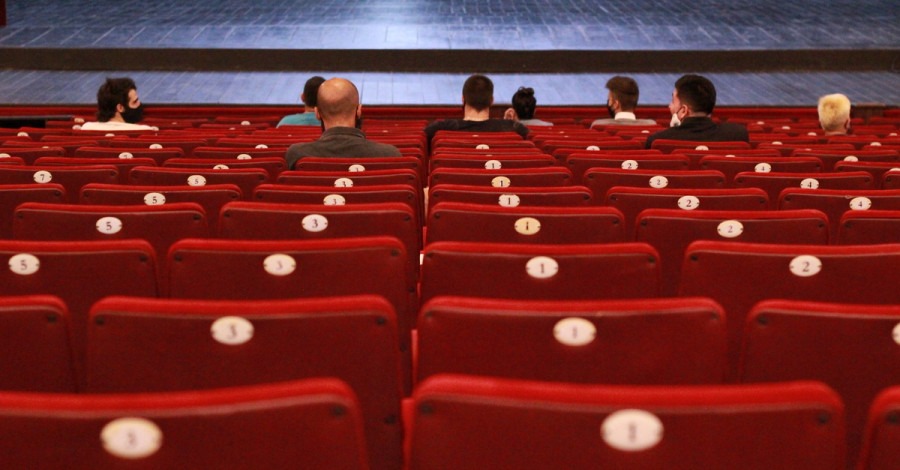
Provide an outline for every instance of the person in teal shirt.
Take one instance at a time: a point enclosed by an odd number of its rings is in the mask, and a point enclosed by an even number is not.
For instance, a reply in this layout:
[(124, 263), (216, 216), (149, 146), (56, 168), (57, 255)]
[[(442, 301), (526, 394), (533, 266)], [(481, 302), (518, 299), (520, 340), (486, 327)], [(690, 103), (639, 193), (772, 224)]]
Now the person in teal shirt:
[(317, 104), (317, 94), (319, 86), (326, 80), (320, 76), (315, 76), (308, 79), (300, 96), (301, 100), (304, 104), (304, 112), (285, 116), (276, 126), (280, 127), (288, 125), (317, 126), (322, 124), (316, 117), (314, 110)]

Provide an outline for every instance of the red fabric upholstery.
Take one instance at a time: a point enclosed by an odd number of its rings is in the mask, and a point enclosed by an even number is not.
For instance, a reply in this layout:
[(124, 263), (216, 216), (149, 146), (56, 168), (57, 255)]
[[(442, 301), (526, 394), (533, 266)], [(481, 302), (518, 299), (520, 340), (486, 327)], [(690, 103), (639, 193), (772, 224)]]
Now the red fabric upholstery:
[[(142, 394), (80, 395), (0, 392), (0, 450), (6, 467), (91, 468), (119, 469), (136, 468), (285, 468), (297, 466), (318, 470), (366, 468), (364, 439), (359, 407), (352, 391), (340, 381), (328, 377), (293, 382), (217, 390)], [(101, 433), (114, 419), (136, 417), (151, 421), (161, 432), (161, 446), (157, 452), (142, 459), (127, 459), (115, 456), (105, 450)], [(129, 437), (140, 439), (148, 435), (131, 434), (119, 438), (127, 442)]]
[[(636, 221), (636, 241), (649, 243), (659, 252), (661, 262), (662, 296), (677, 296), (685, 251), (690, 243), (697, 240), (737, 241), (756, 243), (804, 244), (829, 244), (828, 218), (822, 212), (813, 210), (775, 211), (720, 211), (710, 210), (688, 211), (677, 209), (646, 209), (639, 214)], [(738, 221), (741, 225), (740, 229), (719, 228), (724, 221)]]
[[(622, 214), (614, 208), (590, 206), (562, 207), (502, 207), (498, 205), (489, 205), (448, 202), (442, 202), (431, 207), (427, 221), (427, 243), (443, 241), (473, 241), (482, 242), (552, 244), (613, 243), (626, 241)], [(532, 218), (536, 221), (523, 221), (522, 218)]]
[[(325, 298), (237, 301), (170, 300), (112, 297), (95, 304), (91, 313), (87, 367), (87, 391), (95, 393), (152, 392), (205, 389), (276, 382), (317, 377), (335, 377), (348, 384), (358, 397), (366, 430), (369, 453), (373, 468), (394, 469), (400, 466), (401, 428), (399, 417), (402, 389), (397, 323), (393, 307), (379, 296), (348, 296)], [(237, 316), (252, 324), (252, 336), (246, 343), (230, 345), (215, 340), (209, 332), (217, 320)]]
[(0, 297), (0, 334), (4, 340), (0, 344), (0, 389), (7, 391), (56, 392), (76, 392), (76, 386), (69, 314), (65, 303), (57, 297), (46, 295)]
[(900, 304), (892, 305), (832, 304), (811, 302), (774, 300), (758, 303), (747, 317), (742, 348), (739, 381), (744, 382), (773, 382), (797, 380), (814, 380), (823, 382), (840, 394), (845, 405), (849, 461), (856, 461), (860, 448), (867, 412), (872, 401), (881, 390), (896, 384), (900, 368), (900, 349), (891, 333), (900, 320)]
[[(845, 468), (843, 410), (838, 396), (824, 384), (807, 382), (737, 386), (629, 387), (516, 381), (459, 376), (435, 376), (416, 390), (409, 468), (414, 470), (444, 468), (527, 468), (531, 469), (588, 468), (692, 469), (811, 468), (836, 470)], [(618, 432), (641, 440), (658, 434), (660, 442), (642, 451), (618, 451), (603, 440)], [(606, 421), (613, 413), (636, 409), (655, 416), (662, 429), (621, 415), (619, 427)]]
[[(696, 298), (595, 301), (566, 301), (562, 300), (530, 301), (495, 300), (459, 297), (436, 297), (423, 306), (418, 323), (416, 380), (420, 381), (435, 374), (452, 373), (537, 380), (605, 384), (685, 384), (720, 383), (725, 377), (725, 318), (721, 307), (707, 299)], [(596, 330), (593, 337), (588, 330), (564, 330), (559, 321), (574, 317), (590, 322)], [(593, 340), (582, 346), (567, 345), (556, 339), (558, 334), (585, 335)]]
[[(730, 365), (737, 365), (744, 324), (751, 309), (757, 302), (768, 299), (783, 299), (846, 303), (861, 303), (884, 304), (900, 303), (900, 289), (896, 288), (900, 271), (900, 244), (839, 246), (762, 244), (712, 241), (697, 241), (688, 246), (683, 264), (679, 296), (706, 296), (718, 301), (725, 309), (728, 320)], [(795, 275), (790, 268), (792, 264), (806, 276)], [(798, 256), (814, 256), (817, 260), (796, 260)], [(809, 276), (820, 263), (821, 271)]]

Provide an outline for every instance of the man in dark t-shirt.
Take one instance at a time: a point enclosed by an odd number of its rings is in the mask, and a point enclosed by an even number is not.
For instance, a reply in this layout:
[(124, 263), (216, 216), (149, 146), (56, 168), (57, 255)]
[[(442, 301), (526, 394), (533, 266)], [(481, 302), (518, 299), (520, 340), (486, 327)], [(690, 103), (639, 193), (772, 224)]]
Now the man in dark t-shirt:
[(482, 132), (516, 132), (524, 138), (528, 135), (528, 128), (515, 121), (494, 118), (490, 118), (490, 107), (493, 103), (493, 83), (487, 76), (476, 74), (469, 77), (464, 84), (462, 98), (464, 109), (464, 117), (460, 119), (448, 119), (436, 121), (428, 125), (425, 129), (427, 140), (430, 144), (435, 134), (439, 130)]

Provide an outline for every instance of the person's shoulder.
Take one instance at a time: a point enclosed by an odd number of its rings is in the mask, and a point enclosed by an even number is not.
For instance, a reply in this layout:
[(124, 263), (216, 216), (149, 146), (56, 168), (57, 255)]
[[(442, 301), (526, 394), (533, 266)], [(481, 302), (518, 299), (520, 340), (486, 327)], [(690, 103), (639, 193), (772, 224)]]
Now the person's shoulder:
[(446, 130), (459, 129), (461, 120), (457, 119), (440, 119), (434, 121), (427, 126), (426, 125), (426, 129)]
[(295, 125), (305, 126), (312, 125), (319, 125), (319, 120), (315, 118), (315, 113), (298, 113), (296, 114), (288, 115), (282, 118), (276, 127)]
[(159, 131), (158, 127), (141, 124), (136, 124), (111, 121), (103, 122), (95, 121), (93, 122), (86, 122), (81, 125), (81, 130), (113, 131), (120, 130), (136, 130)]

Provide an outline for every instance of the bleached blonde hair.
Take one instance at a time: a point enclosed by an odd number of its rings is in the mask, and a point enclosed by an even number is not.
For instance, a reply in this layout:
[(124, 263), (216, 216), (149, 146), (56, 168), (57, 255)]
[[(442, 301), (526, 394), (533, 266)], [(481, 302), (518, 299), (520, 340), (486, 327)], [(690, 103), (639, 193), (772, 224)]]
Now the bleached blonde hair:
[(851, 106), (849, 98), (842, 94), (830, 94), (821, 97), (818, 102), (818, 113), (819, 119), (822, 129), (828, 132), (834, 132), (843, 130), (846, 123), (850, 118)]

